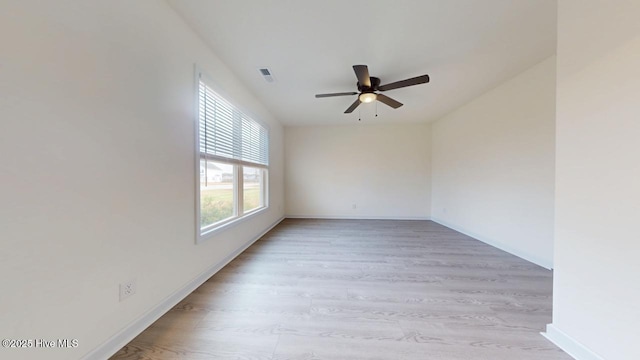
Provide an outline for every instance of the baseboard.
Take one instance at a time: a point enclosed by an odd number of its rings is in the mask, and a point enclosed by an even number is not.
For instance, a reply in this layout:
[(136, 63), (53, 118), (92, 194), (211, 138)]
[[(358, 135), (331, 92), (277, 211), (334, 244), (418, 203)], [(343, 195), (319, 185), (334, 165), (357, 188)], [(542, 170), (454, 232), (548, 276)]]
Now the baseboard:
[(344, 216), (340, 215), (336, 216), (332, 215), (331, 216), (317, 215), (285, 215), (285, 218), (298, 219), (309, 219), (348, 220), (431, 220), (431, 217), (400, 217), (378, 216)]
[(264, 231), (247, 242), (239, 248), (219, 262), (210, 267), (180, 289), (169, 296), (135, 320), (128, 326), (113, 336), (101, 345), (82, 357), (83, 360), (100, 360), (109, 358), (138, 335), (191, 293), (221, 269), (282, 221), (284, 216), (271, 225)]
[(520, 251), (502, 243), (496, 242), (495, 240), (487, 238), (478, 234), (476, 234), (465, 229), (437, 218), (431, 218), (431, 222), (432, 221), (449, 228), (466, 235), (499, 249), (521, 258), (542, 267), (550, 270), (553, 269), (553, 264), (547, 260), (539, 258), (530, 254), (524, 253)]
[(542, 335), (557, 346), (575, 359), (578, 360), (604, 360), (604, 358), (595, 353), (556, 327), (552, 324), (548, 324), (546, 328), (546, 332), (542, 332), (541, 335)]

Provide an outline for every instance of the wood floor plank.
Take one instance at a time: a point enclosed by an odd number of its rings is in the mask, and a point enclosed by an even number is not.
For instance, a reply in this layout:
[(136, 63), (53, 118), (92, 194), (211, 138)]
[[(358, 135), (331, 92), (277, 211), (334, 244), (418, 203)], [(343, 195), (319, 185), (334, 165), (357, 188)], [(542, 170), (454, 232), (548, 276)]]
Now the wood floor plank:
[(552, 272), (433, 222), (425, 221), (287, 219), (268, 233), (116, 354), (112, 359), (216, 359), (315, 360), (374, 359), (512, 360), (571, 360), (568, 356), (538, 334), (551, 319)]

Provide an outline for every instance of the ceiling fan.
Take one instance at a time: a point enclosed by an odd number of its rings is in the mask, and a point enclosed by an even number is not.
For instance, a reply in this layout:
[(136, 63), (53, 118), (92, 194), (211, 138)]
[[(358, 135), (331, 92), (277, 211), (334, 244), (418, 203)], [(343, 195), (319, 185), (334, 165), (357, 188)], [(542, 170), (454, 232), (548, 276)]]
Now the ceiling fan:
[(380, 85), (380, 79), (376, 77), (370, 77), (367, 65), (352, 65), (358, 81), (357, 86), (358, 92), (348, 92), (321, 94), (316, 94), (315, 97), (317, 98), (358, 95), (356, 101), (343, 113), (351, 113), (362, 103), (369, 103), (377, 100), (395, 109), (403, 105), (403, 104), (379, 92), (381, 92), (421, 84), (429, 82), (429, 75), (424, 75), (403, 80), (383, 85)]

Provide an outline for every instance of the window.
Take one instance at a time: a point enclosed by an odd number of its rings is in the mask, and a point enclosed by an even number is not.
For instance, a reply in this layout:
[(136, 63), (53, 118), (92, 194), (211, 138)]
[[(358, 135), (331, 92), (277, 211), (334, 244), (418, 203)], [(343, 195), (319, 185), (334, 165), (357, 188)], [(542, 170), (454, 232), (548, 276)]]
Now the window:
[(198, 73), (198, 128), (197, 149), (199, 169), (199, 179), (197, 189), (197, 214), (199, 233), (198, 239), (202, 239), (213, 232), (237, 220), (257, 212), (267, 207), (268, 158), (269, 136), (267, 127), (248, 116), (213, 90), (210, 83), (202, 73)]
[(264, 193), (262, 190), (264, 187), (265, 171), (260, 168), (243, 166), (243, 208), (245, 213), (255, 210), (264, 206)]

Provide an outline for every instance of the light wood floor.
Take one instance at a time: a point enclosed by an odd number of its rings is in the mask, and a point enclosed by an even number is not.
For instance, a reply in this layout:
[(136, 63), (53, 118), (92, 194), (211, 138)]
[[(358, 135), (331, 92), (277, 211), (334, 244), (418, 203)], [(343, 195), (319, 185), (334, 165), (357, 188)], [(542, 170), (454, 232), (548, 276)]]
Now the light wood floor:
[(538, 334), (551, 319), (552, 272), (430, 221), (324, 220), (301, 220), (287, 219), (280, 224), (121, 350), (111, 359), (261, 359), (278, 360), (291, 359), (310, 360), (409, 359), (566, 360), (572, 359)]

